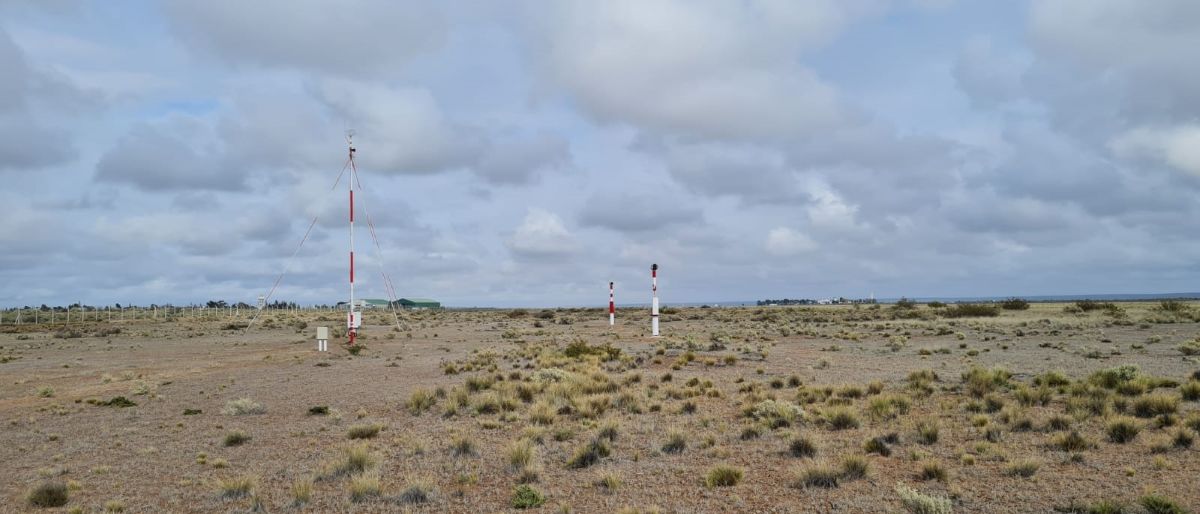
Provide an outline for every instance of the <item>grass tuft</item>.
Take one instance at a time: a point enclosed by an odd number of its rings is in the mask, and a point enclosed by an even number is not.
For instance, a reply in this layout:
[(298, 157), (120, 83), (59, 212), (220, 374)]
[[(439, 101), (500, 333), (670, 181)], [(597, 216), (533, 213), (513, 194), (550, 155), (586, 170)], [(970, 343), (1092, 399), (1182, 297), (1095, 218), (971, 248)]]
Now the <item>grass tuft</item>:
[(236, 499), (250, 496), (257, 484), (257, 478), (249, 475), (242, 475), (244, 476), (233, 477), (225, 479), (221, 479), (218, 483), (219, 496), (224, 499)]
[(266, 413), (266, 409), (260, 404), (248, 398), (242, 398), (227, 402), (221, 412), (226, 415), (254, 415)]
[(950, 514), (952, 511), (952, 505), (951, 500), (941, 497), (923, 494), (907, 486), (898, 484), (894, 490), (900, 498), (902, 504), (909, 513), (914, 514)]
[(516, 487), (511, 500), (511, 504), (514, 508), (521, 509), (535, 508), (542, 506), (545, 502), (545, 498), (543, 494), (532, 486), (523, 484)]
[(376, 437), (383, 428), (383, 425), (376, 423), (372, 424), (363, 424), (350, 427), (347, 433), (347, 437), (352, 440), (363, 439), (370, 439)]
[(361, 503), (380, 496), (382, 492), (381, 480), (378, 474), (373, 473), (364, 473), (352, 476), (349, 485), (350, 498), (353, 503)]
[(672, 454), (682, 453), (686, 449), (687, 443), (687, 438), (685, 434), (678, 430), (671, 430), (668, 435), (667, 439), (661, 447), (662, 452)]
[(251, 439), (249, 435), (241, 431), (236, 431), (236, 430), (229, 433), (224, 437), (223, 444), (226, 447), (240, 446)]
[(62, 482), (47, 482), (38, 485), (28, 492), (26, 496), (26, 500), (30, 506), (43, 508), (50, 507), (56, 507), (64, 505), (68, 502), (68, 488), (66, 484)]
[(1134, 440), (1140, 431), (1140, 427), (1137, 421), (1132, 418), (1121, 416), (1113, 419), (1106, 424), (1106, 432), (1109, 440), (1114, 443), (1123, 444)]
[(611, 451), (607, 443), (602, 440), (595, 439), (576, 449), (573, 454), (567, 462), (567, 467), (573, 469), (579, 469), (588, 467), (597, 463), (603, 458), (609, 456)]
[(744, 474), (743, 470), (739, 468), (723, 465), (719, 465), (710, 469), (706, 476), (705, 481), (706, 486), (711, 487), (729, 487), (737, 485), (742, 479)]

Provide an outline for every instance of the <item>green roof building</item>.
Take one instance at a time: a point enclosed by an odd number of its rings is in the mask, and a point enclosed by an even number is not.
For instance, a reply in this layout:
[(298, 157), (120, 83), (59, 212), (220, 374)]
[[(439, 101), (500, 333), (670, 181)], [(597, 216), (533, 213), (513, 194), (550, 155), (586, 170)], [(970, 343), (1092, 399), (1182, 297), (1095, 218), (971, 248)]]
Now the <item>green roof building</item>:
[(428, 309), (440, 309), (441, 305), (439, 301), (423, 298), (399, 298), (396, 303), (400, 308), (417, 310)]

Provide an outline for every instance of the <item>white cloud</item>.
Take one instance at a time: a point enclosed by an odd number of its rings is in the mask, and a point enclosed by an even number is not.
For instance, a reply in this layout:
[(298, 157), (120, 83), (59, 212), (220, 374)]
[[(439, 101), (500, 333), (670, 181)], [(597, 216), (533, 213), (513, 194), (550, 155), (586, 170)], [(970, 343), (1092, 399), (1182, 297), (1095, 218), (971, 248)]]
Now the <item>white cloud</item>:
[(809, 253), (817, 249), (818, 245), (811, 237), (787, 227), (776, 227), (769, 232), (765, 244), (765, 250), (771, 255), (779, 257), (789, 257)]
[(1200, 125), (1194, 124), (1156, 128), (1140, 127), (1119, 135), (1111, 141), (1110, 147), (1119, 157), (1148, 157), (1181, 171), (1200, 176)]
[(783, 2), (766, 0), (745, 2), (637, 1), (556, 3), (542, 13), (538, 24), (544, 45), (543, 64), (552, 80), (568, 89), (593, 116), (605, 121), (631, 123), (655, 129), (710, 138), (773, 139), (809, 133), (842, 124), (847, 116), (835, 89), (797, 62), (797, 55), (820, 46), (856, 17), (875, 11), (876, 1), (847, 1)]
[(530, 208), (521, 224), (507, 241), (507, 245), (513, 253), (520, 257), (536, 259), (567, 257), (579, 251), (579, 244), (576, 239), (567, 229), (559, 216), (551, 212), (538, 208)]

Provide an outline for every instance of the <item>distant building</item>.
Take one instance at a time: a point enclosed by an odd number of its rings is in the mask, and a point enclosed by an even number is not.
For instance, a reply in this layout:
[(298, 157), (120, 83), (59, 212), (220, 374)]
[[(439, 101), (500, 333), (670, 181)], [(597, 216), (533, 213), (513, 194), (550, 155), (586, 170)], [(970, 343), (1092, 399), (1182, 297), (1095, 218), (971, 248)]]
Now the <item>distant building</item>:
[[(359, 307), (368, 309), (381, 308), (388, 308), (390, 304), (388, 300), (384, 299), (360, 299), (355, 302)], [(345, 301), (337, 302), (337, 307), (341, 308), (345, 308), (347, 304)]]
[(401, 308), (413, 310), (436, 309), (440, 309), (441, 305), (439, 301), (423, 298), (401, 298), (396, 301), (396, 305)]

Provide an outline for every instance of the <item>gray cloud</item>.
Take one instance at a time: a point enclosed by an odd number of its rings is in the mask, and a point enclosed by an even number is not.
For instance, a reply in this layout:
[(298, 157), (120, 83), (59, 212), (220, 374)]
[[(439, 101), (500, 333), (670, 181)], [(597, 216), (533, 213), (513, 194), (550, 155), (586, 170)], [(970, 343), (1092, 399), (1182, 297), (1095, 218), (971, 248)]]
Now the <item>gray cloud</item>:
[(200, 189), (227, 191), (246, 190), (247, 170), (226, 159), (218, 141), (214, 141), (210, 129), (200, 120), (184, 117), (174, 117), (157, 124), (138, 124), (110, 150), (102, 156), (97, 165), (96, 179), (100, 181), (131, 184), (144, 190), (155, 191)]
[(251, 5), (235, 0), (196, 1), (179, 0), (166, 3), (164, 12), (184, 42), (222, 60), (242, 67), (293, 68), (350, 75), (390, 75), (415, 56), (440, 46), (447, 29), (441, 13), (432, 4), (417, 1), (353, 0), (334, 5), (314, 0), (272, 0), (255, 2)]
[(591, 195), (583, 204), (579, 218), (581, 225), (605, 228), (621, 232), (634, 233), (660, 230), (666, 227), (674, 225), (703, 224), (704, 220), (703, 210), (691, 204), (694, 200), (683, 197), (670, 191), (662, 191), (660, 187), (643, 191), (616, 191)]

